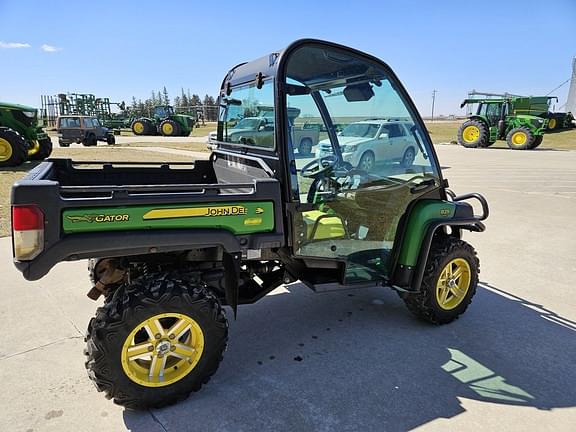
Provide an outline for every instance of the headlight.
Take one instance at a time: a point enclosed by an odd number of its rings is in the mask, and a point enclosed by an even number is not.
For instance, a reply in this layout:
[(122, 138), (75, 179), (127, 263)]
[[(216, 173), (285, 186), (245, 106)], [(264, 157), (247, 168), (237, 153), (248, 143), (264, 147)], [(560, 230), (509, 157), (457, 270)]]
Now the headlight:
[(348, 153), (353, 152), (356, 150), (356, 146), (354, 145), (344, 145), (340, 147), (342, 153)]
[(23, 113), (26, 117), (31, 118), (31, 119), (35, 117), (36, 113), (37, 112), (33, 112), (23, 111)]

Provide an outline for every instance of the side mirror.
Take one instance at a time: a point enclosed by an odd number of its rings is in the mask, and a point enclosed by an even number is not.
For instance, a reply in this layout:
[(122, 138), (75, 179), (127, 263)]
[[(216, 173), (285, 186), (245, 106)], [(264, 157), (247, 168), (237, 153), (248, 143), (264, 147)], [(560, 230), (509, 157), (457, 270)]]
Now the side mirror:
[(264, 131), (266, 127), (265, 125), (261, 125), (258, 127), (258, 131)]
[(381, 133), (378, 137), (378, 139), (383, 140), (388, 140), (389, 136), (389, 134), (384, 132), (385, 133)]

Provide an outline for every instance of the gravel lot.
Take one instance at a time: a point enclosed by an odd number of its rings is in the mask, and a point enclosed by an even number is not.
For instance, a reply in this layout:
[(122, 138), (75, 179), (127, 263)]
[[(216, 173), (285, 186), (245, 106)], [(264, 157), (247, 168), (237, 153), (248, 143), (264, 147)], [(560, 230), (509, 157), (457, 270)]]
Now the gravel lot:
[(0, 286), (0, 378), (4, 388), (0, 395), (0, 430), (29, 431), (254, 431), (354, 431), (453, 430), (560, 431), (574, 430), (576, 419), (576, 306), (574, 291), (576, 280), (576, 237), (573, 227), (576, 210), (576, 151), (548, 151), (518, 152), (495, 149), (469, 150), (455, 146), (437, 146), (444, 173), (456, 193), (479, 192), (486, 196), (492, 208), (485, 233), (465, 236), (477, 249), (481, 262), (481, 286), (467, 314), (449, 326), (433, 327), (415, 321), (391, 290), (371, 288), (341, 293), (315, 294), (298, 284), (276, 290), (255, 305), (240, 307), (238, 321), (230, 320), (230, 344), (220, 370), (201, 392), (173, 407), (145, 412), (128, 412), (104, 399), (90, 383), (83, 368), (83, 332), (97, 305), (85, 296), (89, 288), (85, 262), (59, 264), (46, 278), (34, 283), (26, 282), (11, 264), (10, 238), (0, 239), (0, 266), (3, 276)]

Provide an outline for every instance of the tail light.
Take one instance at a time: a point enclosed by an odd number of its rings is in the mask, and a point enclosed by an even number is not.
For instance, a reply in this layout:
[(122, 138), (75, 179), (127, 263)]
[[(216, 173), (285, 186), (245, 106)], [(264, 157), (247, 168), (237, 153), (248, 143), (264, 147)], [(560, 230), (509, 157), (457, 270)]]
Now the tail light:
[(44, 215), (40, 208), (36, 206), (14, 206), (12, 209), (12, 222), (14, 257), (20, 261), (32, 260), (42, 252), (44, 248)]

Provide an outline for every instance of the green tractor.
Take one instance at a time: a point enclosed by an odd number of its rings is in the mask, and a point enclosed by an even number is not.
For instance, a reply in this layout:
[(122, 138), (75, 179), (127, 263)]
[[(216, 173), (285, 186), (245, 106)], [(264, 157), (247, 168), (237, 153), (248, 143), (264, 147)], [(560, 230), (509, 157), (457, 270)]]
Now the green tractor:
[(131, 129), (135, 135), (153, 135), (160, 134), (164, 136), (188, 136), (192, 132), (194, 125), (194, 118), (188, 115), (180, 114), (175, 114), (172, 106), (165, 105), (163, 106), (155, 106), (152, 117), (142, 117), (138, 118), (132, 122)]
[(516, 150), (534, 149), (542, 143), (543, 136), (548, 126), (549, 119), (530, 114), (521, 114), (521, 100), (527, 98), (505, 97), (481, 99), (475, 98), (466, 99), (460, 106), (462, 108), (469, 104), (478, 104), (476, 114), (470, 116), (460, 127), (458, 131), (458, 142), (463, 146), (469, 148), (488, 147), (495, 143), (497, 139), (505, 140), (510, 148)]
[(17, 166), (23, 163), (27, 160), (42, 160), (48, 157), (52, 151), (52, 143), (50, 139), (39, 124), (37, 109), (23, 105), (0, 102), (0, 167)]

